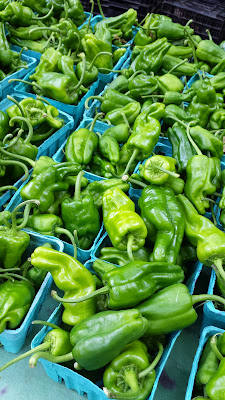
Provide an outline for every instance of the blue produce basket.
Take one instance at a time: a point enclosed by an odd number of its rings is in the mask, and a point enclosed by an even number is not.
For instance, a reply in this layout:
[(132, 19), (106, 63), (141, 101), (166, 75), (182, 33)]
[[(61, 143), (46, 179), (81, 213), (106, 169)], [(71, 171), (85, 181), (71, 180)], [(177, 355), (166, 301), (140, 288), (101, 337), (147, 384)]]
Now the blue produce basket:
[[(0, 334), (0, 341), (6, 351), (13, 353), (18, 353), (23, 346), (27, 336), (31, 331), (32, 327), (31, 322), (37, 318), (38, 314), (47, 294), (49, 291), (53, 281), (52, 277), (50, 273), (48, 273), (45, 278), (33, 301), (29, 310), (25, 318), (21, 324), (19, 328), (13, 330), (7, 329)], [(62, 242), (58, 239), (49, 237), (47, 238), (34, 232), (30, 233), (30, 243), (23, 256), (25, 261), (31, 255), (35, 248), (41, 246), (47, 242), (51, 244), (54, 249), (62, 252), (64, 247)]]
[[(29, 57), (33, 57), (34, 58), (38, 61), (40, 60), (42, 53), (35, 51), (31, 50), (27, 50), (27, 52), (26, 52)], [(78, 27), (78, 30), (80, 30), (84, 25), (88, 23), (88, 20), (90, 16), (90, 14), (89, 12), (85, 12), (86, 19), (83, 24)], [(10, 45), (12, 50), (15, 50), (19, 52), (21, 49), (21, 47), (16, 45)], [(96, 17), (92, 18), (93, 19)], [(10, 42), (10, 37), (9, 40)]]
[[(78, 247), (77, 250), (77, 258), (81, 263), (85, 263), (90, 257), (93, 250), (100, 238), (103, 233), (104, 229), (103, 227), (103, 223), (102, 223), (99, 231), (90, 249), (84, 250)], [(23, 200), (20, 196), (20, 190), (18, 190), (14, 195), (8, 204), (6, 208), (6, 210), (8, 210), (12, 212), (16, 206), (20, 204)], [(74, 252), (73, 245), (61, 240), (59, 241), (63, 244), (64, 252), (72, 256), (73, 256)], [(46, 235), (38, 234), (39, 237), (43, 238), (44, 241), (46, 237), (46, 240), (53, 239), (58, 240), (54, 236), (50, 236)], [(27, 180), (22, 184), (20, 188), (21, 188), (28, 183), (30, 179), (31, 173), (30, 174)], [(27, 227), (26, 229), (23, 229), (29, 233), (29, 234), (34, 231), (30, 231)]]
[[(10, 78), (11, 79), (21, 79), (37, 65), (37, 60), (34, 58), (27, 55), (23, 53), (21, 57), (21, 60), (26, 62), (27, 64), (27, 68), (22, 68), (17, 71), (6, 77), (1, 81), (0, 82), (0, 100), (13, 92), (17, 82), (13, 82), (9, 83)], [(13, 46), (11, 50), (14, 50)]]
[[(63, 127), (58, 130), (51, 136), (40, 145), (38, 149), (37, 159), (44, 155), (50, 157), (54, 154), (71, 132), (73, 128), (74, 122), (72, 117), (61, 110), (59, 113), (59, 118), (63, 119), (65, 123)], [(5, 205), (7, 201), (11, 199), (15, 195), (14, 191), (10, 190), (3, 194), (0, 198), (0, 209)], [(0, 110), (5, 112), (7, 108), (14, 104), (12, 101), (6, 98), (0, 102)], [(27, 98), (29, 96), (16, 93), (12, 93), (11, 96), (19, 102), (23, 99)], [(23, 183), (23, 176), (13, 185), (19, 188)]]
[(217, 333), (224, 333), (224, 330), (217, 328), (214, 326), (209, 326), (204, 329), (202, 333), (199, 341), (199, 345), (192, 365), (192, 368), (189, 379), (186, 393), (185, 400), (191, 400), (193, 396), (192, 395), (194, 387), (195, 378), (198, 368), (198, 366), (200, 359), (204, 346), (209, 338)]
[[(40, 359), (48, 376), (56, 382), (65, 382), (66, 388), (76, 390), (80, 395), (87, 394), (88, 400), (108, 400), (102, 389), (103, 384), (101, 376), (95, 384), (78, 373), (63, 366), (58, 364), (52, 363), (46, 360)], [(156, 378), (149, 400), (153, 400), (157, 387), (159, 379), (175, 342), (182, 331), (178, 331), (171, 334), (169, 338), (169, 342), (164, 351), (162, 358), (156, 368)], [(51, 328), (45, 326), (41, 330), (34, 338), (31, 344), (31, 349), (41, 344), (47, 333)], [(195, 272), (189, 280), (188, 287), (191, 294), (193, 293), (195, 285), (202, 268), (202, 264), (198, 263), (197, 264)], [(63, 307), (61, 303), (55, 310), (49, 319), (50, 322), (60, 326)], [(85, 266), (92, 272), (92, 264), (93, 260), (86, 262)]]

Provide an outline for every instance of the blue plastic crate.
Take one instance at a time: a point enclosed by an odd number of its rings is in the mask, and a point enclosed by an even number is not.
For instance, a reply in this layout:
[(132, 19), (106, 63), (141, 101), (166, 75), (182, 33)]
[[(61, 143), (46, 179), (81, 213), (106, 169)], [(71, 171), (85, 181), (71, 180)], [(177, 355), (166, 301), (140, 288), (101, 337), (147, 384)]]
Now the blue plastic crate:
[[(84, 250), (78, 247), (77, 250), (77, 258), (81, 263), (85, 263), (90, 257), (93, 250), (100, 238), (103, 233), (103, 223), (102, 223), (99, 231), (90, 249)], [(20, 190), (18, 190), (11, 199), (6, 208), (6, 210), (8, 210), (12, 212), (16, 206), (20, 204), (23, 200), (20, 196)], [(64, 248), (64, 252), (72, 256), (73, 256), (74, 252), (74, 250), (72, 244), (70, 244), (64, 241), (60, 240), (63, 244)], [(58, 239), (53, 236), (43, 235), (39, 234), (40, 238), (53, 239)], [(31, 174), (31, 172), (27, 180), (21, 185), (20, 189), (29, 182)], [(29, 233), (33, 232), (28, 229), (23, 229)]]
[[(88, 400), (108, 400), (102, 389), (102, 380), (100, 376), (98, 382), (94, 383), (76, 372), (69, 369), (61, 365), (57, 364), (41, 359), (40, 360), (48, 376), (56, 382), (60, 382), (64, 381), (67, 388), (76, 390), (80, 395), (87, 394)], [(159, 379), (175, 342), (182, 331), (178, 331), (170, 334), (168, 344), (165, 349), (162, 357), (156, 368), (156, 378), (149, 400), (153, 400), (157, 387)], [(41, 344), (47, 333), (51, 328), (47, 327), (43, 327), (41, 331), (35, 336), (31, 344), (31, 349)], [(56, 325), (60, 325), (63, 306), (59, 305), (48, 320)], [(196, 271), (190, 279), (188, 285), (190, 293), (192, 294), (194, 290), (195, 284), (201, 271), (202, 266), (200, 263), (196, 267)], [(86, 263), (85, 266), (90, 270), (92, 270), (92, 260)]]
[[(63, 127), (59, 129), (50, 137), (41, 144), (38, 148), (37, 160), (44, 155), (51, 157), (57, 150), (62, 144), (67, 137), (68, 137), (72, 130), (74, 125), (74, 121), (72, 117), (61, 110), (59, 113), (59, 118), (63, 119), (65, 123)], [(15, 194), (13, 190), (8, 191), (0, 197), (0, 208)], [(0, 102), (0, 110), (5, 112), (7, 108), (14, 104), (12, 101), (6, 98)], [(19, 102), (23, 99), (29, 96), (16, 93), (12, 93), (11, 96)], [(23, 182), (23, 176), (13, 185), (19, 189)]]
[[(25, 318), (21, 324), (18, 328), (13, 330), (7, 329), (0, 334), (0, 341), (6, 351), (13, 353), (18, 353), (21, 349), (25, 343), (26, 337), (31, 331), (32, 327), (31, 322), (37, 318), (38, 314), (47, 294), (49, 291), (53, 281), (50, 273), (48, 273), (45, 278), (33, 301), (29, 310)], [(47, 238), (43, 236), (33, 232), (30, 235), (30, 243), (28, 247), (24, 253), (24, 260), (29, 257), (35, 249), (35, 248), (40, 246), (47, 242), (51, 244), (54, 249), (62, 252), (64, 247), (62, 242), (58, 239), (54, 238)]]
[[(13, 92), (17, 82), (13, 82), (9, 83), (10, 78), (11, 79), (21, 79), (30, 71), (35, 67), (37, 63), (36, 59), (27, 55), (23, 53), (21, 57), (21, 60), (26, 62), (27, 64), (27, 68), (22, 68), (17, 71), (6, 77), (1, 81), (0, 82), (0, 100)], [(14, 50), (14, 48), (11, 49)]]
[[(42, 53), (36, 51), (30, 50), (29, 50), (26, 52), (29, 57), (33, 57), (34, 58), (38, 61), (40, 60)], [(90, 13), (85, 11), (86, 19), (83, 24), (78, 27), (78, 30), (80, 30), (84, 25), (88, 23), (88, 20), (90, 16)], [(12, 50), (15, 50), (19, 52), (21, 49), (21, 47), (16, 45), (11, 45)], [(93, 19), (96, 17), (92, 18)], [(10, 42), (10, 39), (9, 40)]]
[(224, 330), (217, 328), (214, 326), (209, 326), (204, 329), (202, 333), (199, 341), (199, 345), (193, 362), (191, 372), (189, 378), (187, 389), (186, 393), (185, 400), (191, 400), (193, 396), (192, 395), (194, 387), (195, 379), (198, 368), (198, 366), (204, 346), (209, 338), (217, 333), (224, 333)]

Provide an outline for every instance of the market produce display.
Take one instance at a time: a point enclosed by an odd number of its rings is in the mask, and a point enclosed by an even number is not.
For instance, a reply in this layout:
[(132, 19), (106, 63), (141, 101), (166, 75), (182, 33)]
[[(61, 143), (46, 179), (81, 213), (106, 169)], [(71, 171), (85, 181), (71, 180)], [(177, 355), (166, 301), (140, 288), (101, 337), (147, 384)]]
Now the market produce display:
[[(23, 51), (37, 51), (40, 55), (36, 68), (23, 79), (9, 79), (16, 86), (8, 94), (8, 106), (0, 110), (0, 192), (6, 192), (0, 199), (0, 335), (21, 327), (47, 275), (51, 276), (57, 288), (51, 292), (60, 315), (47, 321), (32, 321), (44, 326), (44, 337), (31, 350), (0, 366), (1, 372), (23, 358), (29, 357), (29, 366), (35, 367), (39, 359), (66, 366), (72, 375), (86, 376), (101, 400), (108, 398), (146, 400), (153, 396), (173, 338), (176, 332), (193, 324), (198, 318), (194, 305), (212, 301), (219, 310), (225, 310), (225, 161), (224, 157), (225, 117), (224, 105), (225, 85), (225, 46), (214, 43), (209, 31), (207, 41), (195, 34), (191, 20), (185, 25), (175, 23), (166, 15), (149, 13), (139, 24), (136, 11), (131, 8), (116, 17), (106, 18), (98, 1), (100, 15), (93, 18), (94, 2), (90, 1), (91, 15), (85, 14), (80, 0), (45, 0), (39, 1), (0, 1), (0, 80), (21, 68), (27, 68), (20, 58)], [(197, 399), (224, 400), (224, 335), (213, 335), (206, 344), (199, 364), (193, 396)], [(218, 279), (215, 293), (193, 293), (199, 265), (210, 267)], [(70, 106), (78, 106), (83, 100), (83, 108), (77, 108), (78, 115), (73, 115), (73, 124), (67, 127), (66, 118), (70, 112)], [(43, 242), (27, 251), (33, 231)], [(28, 85), (28, 92), (20, 93), (16, 82)], [(63, 243), (60, 249), (51, 246), (52, 237)], [(17, 53), (10, 49), (11, 44), (19, 46), (22, 50)], [(113, 67), (122, 59), (119, 69)]]

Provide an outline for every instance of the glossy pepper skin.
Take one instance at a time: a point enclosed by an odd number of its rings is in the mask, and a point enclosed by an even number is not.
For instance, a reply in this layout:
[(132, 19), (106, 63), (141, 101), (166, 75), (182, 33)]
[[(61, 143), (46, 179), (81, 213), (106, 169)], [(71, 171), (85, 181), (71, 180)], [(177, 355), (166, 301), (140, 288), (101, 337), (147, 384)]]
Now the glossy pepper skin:
[(184, 86), (180, 79), (174, 75), (169, 73), (162, 75), (157, 77), (158, 82), (158, 86), (160, 93), (164, 94), (168, 91), (171, 91), (182, 92)]
[[(104, 32), (105, 33), (101, 32), (101, 37), (98, 37), (92, 33), (87, 33), (81, 41), (88, 62), (91, 63), (94, 58), (101, 52), (107, 52), (112, 53), (112, 44), (111, 33), (105, 25), (104, 27)], [(112, 57), (109, 55), (105, 55), (103, 54), (96, 58), (95, 63), (94, 61), (94, 66), (101, 70), (102, 73), (108, 73), (108, 71), (104, 71), (104, 68), (112, 70), (113, 68)]]
[(16, 231), (12, 228), (7, 228), (9, 227), (5, 226), (0, 230), (0, 262), (2, 267), (8, 269), (6, 268), (11, 268), (16, 267), (22, 255), (28, 246), (30, 241), (30, 238), (27, 232), (21, 231)]
[[(184, 76), (182, 75), (193, 76), (196, 72), (197, 74), (197, 68), (195, 64), (193, 63), (184, 62), (182, 65), (176, 67), (176, 69), (174, 69), (173, 74), (179, 77)], [(175, 57), (171, 55), (165, 54), (162, 61), (162, 70), (165, 74), (181, 62), (181, 60), (179, 57)]]
[(202, 40), (198, 45), (196, 51), (196, 55), (198, 59), (204, 61), (209, 62), (209, 63), (214, 65), (219, 63), (219, 62), (225, 58), (224, 55), (224, 51), (215, 43), (211, 40)]
[[(69, 6), (68, 9), (68, 17), (72, 19), (74, 19), (73, 20), (77, 26), (79, 26), (84, 22), (85, 18), (84, 10), (80, 0), (68, 0), (68, 2), (67, 2)], [(64, 9), (64, 4), (62, 1), (62, 10), (63, 10), (60, 15), (62, 17), (64, 17), (65, 12)]]
[[(161, 290), (145, 301), (136, 307), (140, 311), (141, 315), (148, 320), (148, 327), (144, 335), (157, 335), (166, 334), (186, 327), (194, 323), (198, 317), (193, 305), (196, 301), (194, 296), (190, 296), (187, 286), (182, 284), (175, 284)], [(200, 298), (197, 301), (201, 301), (201, 295), (196, 295)]]
[(107, 179), (99, 181), (96, 181), (90, 182), (88, 186), (84, 189), (82, 193), (85, 197), (86, 194), (91, 195), (98, 210), (102, 207), (102, 201), (104, 193), (109, 189), (116, 187), (127, 193), (130, 187), (129, 183), (125, 182), (121, 179), (111, 178), (113, 179)]
[(13, 329), (19, 326), (26, 314), (29, 309), (35, 295), (35, 291), (33, 286), (29, 282), (25, 281), (16, 281), (12, 282), (10, 281), (6, 281), (0, 285), (0, 333), (2, 333), (6, 328)]
[[(33, 266), (51, 272), (54, 281), (58, 288), (65, 291), (64, 298), (72, 297), (77, 298), (95, 291), (95, 282), (93, 277), (89, 271), (77, 260), (67, 254), (58, 252), (58, 251), (44, 247), (37, 247), (31, 256), (31, 262)], [(79, 305), (65, 303), (64, 306), (65, 309), (62, 316), (62, 320), (67, 324), (72, 326), (87, 318), (95, 313), (95, 301), (91, 299)]]
[(55, 228), (58, 227), (63, 227), (63, 223), (62, 219), (58, 216), (53, 214), (32, 214), (34, 215), (29, 215), (26, 227), (39, 233), (44, 235), (53, 236), (58, 236), (55, 232)]
[[(130, 261), (129, 257), (126, 251), (119, 250), (113, 247), (103, 247), (100, 252), (101, 254), (99, 258), (102, 260), (121, 266), (128, 264)], [(142, 248), (133, 253), (134, 260), (148, 261), (149, 259), (149, 252), (146, 248)]]
[(128, 242), (129, 235), (133, 235), (132, 250), (137, 250), (144, 245), (147, 234), (147, 229), (144, 222), (140, 216), (135, 212), (135, 206), (132, 200), (120, 189), (116, 187), (116, 188), (107, 190), (103, 196), (103, 221), (106, 229), (112, 242), (113, 246), (121, 250), (126, 250)]
[[(149, 357), (146, 345), (139, 340), (137, 340), (127, 345), (126, 345), (119, 355), (109, 364), (104, 372), (103, 377), (103, 383), (106, 388), (111, 391), (119, 397), (125, 393), (130, 394), (139, 388), (140, 392), (136, 400), (143, 400), (147, 399), (150, 394), (155, 380), (156, 374), (154, 369), (146, 376), (143, 378), (138, 378), (138, 373), (146, 369), (149, 365)], [(118, 385), (118, 381), (122, 383), (122, 385)]]
[(176, 167), (177, 165), (177, 171), (180, 173), (185, 173), (186, 168), (187, 166), (188, 160), (192, 158), (196, 153), (187, 136), (186, 129), (182, 126), (181, 126), (176, 123), (173, 126), (168, 129), (168, 136), (170, 141), (172, 145), (172, 154), (174, 158), (175, 158), (177, 162)]
[(224, 396), (225, 373), (225, 358), (223, 358), (220, 362), (219, 366), (216, 372), (211, 378), (208, 382), (205, 387), (206, 394), (209, 396), (211, 400), (223, 400)]
[(129, 136), (129, 128), (127, 124), (123, 123), (116, 126), (113, 126), (107, 129), (102, 135), (102, 137), (109, 136), (115, 138), (118, 143), (124, 143), (128, 140)]
[(2, 140), (5, 136), (5, 135), (9, 133), (10, 129), (9, 124), (9, 118), (7, 114), (3, 111), (0, 111), (0, 140)]
[(20, 3), (14, 2), (10, 2), (12, 3), (7, 4), (6, 8), (0, 12), (0, 19), (4, 22), (10, 21), (9, 22), (14, 26), (27, 26), (31, 25), (31, 22), (35, 15), (32, 10), (28, 7), (23, 7)]
[(212, 195), (216, 190), (220, 188), (221, 172), (219, 159), (215, 157), (210, 158), (206, 156), (202, 155), (197, 155), (188, 160), (186, 171), (187, 175), (186, 183), (184, 188), (184, 192), (188, 198), (194, 205), (200, 214), (205, 215), (206, 209), (210, 207), (209, 201), (205, 200), (208, 195)]
[(33, 79), (37, 80), (38, 76), (41, 76), (43, 73), (57, 71), (58, 69), (58, 63), (61, 57), (62, 57), (62, 53), (58, 50), (56, 50), (52, 47), (50, 47), (45, 50), (40, 59), (39, 63), (35, 69), (35, 73), (29, 77), (31, 78), (29, 79)]
[(21, 192), (21, 196), (24, 200), (28, 200), (36, 198), (40, 201), (39, 211), (43, 213), (47, 211), (50, 206), (55, 202), (54, 193), (60, 191), (67, 191), (70, 185), (70, 183), (65, 179), (69, 176), (77, 175), (81, 168), (79, 164), (75, 163), (58, 163), (60, 164), (50, 166), (45, 168), (22, 188)]
[(81, 192), (81, 179), (84, 173), (80, 172), (77, 179), (74, 197), (73, 199), (67, 198), (62, 202), (61, 207), (61, 213), (66, 229), (73, 233), (76, 229), (78, 238), (79, 246), (83, 249), (88, 249), (92, 244), (99, 231), (100, 227), (100, 218), (99, 213), (95, 205), (91, 194), (86, 194), (84, 197)]
[(132, 102), (120, 108), (115, 108), (111, 111), (108, 112), (105, 116), (105, 120), (110, 120), (111, 124), (116, 125), (120, 124), (124, 122), (124, 119), (123, 114), (130, 125), (134, 122), (136, 118), (139, 114), (141, 109), (140, 103), (137, 102), (133, 100)]
[(81, 128), (71, 134), (67, 140), (65, 148), (65, 154), (67, 161), (76, 162), (82, 165), (89, 164), (92, 158), (93, 154), (97, 147), (98, 143), (98, 136), (94, 132), (89, 130), (85, 128)]
[(150, 258), (150, 261), (175, 263), (182, 243), (184, 232), (184, 216), (181, 208), (172, 189), (153, 185), (150, 185), (143, 189), (142, 194), (139, 200), (139, 204), (141, 211), (141, 215), (146, 224), (151, 237), (150, 240), (155, 242), (153, 252)]
[(204, 152), (208, 151), (210, 152), (212, 157), (222, 158), (223, 154), (223, 145), (222, 140), (221, 140), (209, 131), (205, 129), (200, 126), (196, 125), (196, 126), (190, 128), (190, 134), (194, 141), (200, 149)]
[(132, 133), (127, 142), (127, 148), (136, 151), (136, 159), (141, 161), (150, 156), (152, 152), (154, 147), (158, 141), (161, 131), (161, 127), (159, 121), (148, 114), (148, 110), (140, 114), (135, 120)]
[(115, 138), (111, 136), (105, 136), (107, 135), (99, 137), (99, 150), (102, 156), (107, 159), (114, 165), (115, 165), (119, 162), (120, 156), (120, 149), (119, 144)]
[(146, 330), (147, 324), (146, 319), (142, 317), (140, 312), (134, 309), (129, 310), (113, 311), (107, 311), (101, 312), (88, 318), (84, 321), (80, 323), (71, 330), (70, 336), (70, 340), (73, 347), (72, 353), (74, 358), (78, 363), (82, 367), (89, 371), (99, 369), (107, 364), (119, 355), (124, 346), (133, 341), (142, 337)]
[(159, 70), (161, 66), (163, 61), (163, 57), (167, 52), (172, 44), (169, 44), (166, 38), (161, 38), (163, 39), (158, 39), (154, 42), (146, 46), (145, 47), (135, 59), (131, 65), (132, 70), (134, 71), (143, 70), (149, 75), (151, 71), (155, 73)]
[(208, 340), (204, 348), (199, 364), (198, 370), (196, 376), (196, 383), (199, 385), (206, 385), (211, 378), (217, 371), (219, 365), (219, 361), (210, 344), (210, 341)]
[(208, 219), (199, 214), (195, 208), (189, 200), (184, 196), (180, 194), (177, 198), (183, 210), (185, 218), (185, 234), (188, 239), (193, 245), (197, 247), (197, 256), (200, 262), (201, 262), (205, 265), (210, 266), (216, 262), (216, 260), (220, 260), (223, 262), (225, 258), (225, 237), (224, 233), (220, 230)]
[(175, 172), (176, 161), (174, 158), (166, 156), (159, 155), (155, 155), (146, 160), (145, 164), (139, 166), (140, 176), (144, 178), (147, 182), (157, 185), (161, 185), (167, 182), (171, 176), (165, 172), (158, 169), (157, 166), (161, 167), (168, 171), (173, 172)]
[(151, 94), (157, 90), (158, 86), (157, 80), (155, 77), (141, 73), (141, 74), (136, 75), (133, 79), (129, 81), (128, 87), (130, 96), (134, 98), (136, 100), (141, 100), (141, 96), (151, 95)]
[(108, 300), (108, 307), (111, 309), (117, 309), (130, 308), (135, 306), (152, 295), (157, 291), (167, 286), (182, 282), (184, 278), (184, 274), (180, 266), (161, 262), (153, 262), (151, 263), (139, 260), (135, 260), (122, 267), (114, 269), (104, 274), (102, 279), (105, 286), (109, 289)]

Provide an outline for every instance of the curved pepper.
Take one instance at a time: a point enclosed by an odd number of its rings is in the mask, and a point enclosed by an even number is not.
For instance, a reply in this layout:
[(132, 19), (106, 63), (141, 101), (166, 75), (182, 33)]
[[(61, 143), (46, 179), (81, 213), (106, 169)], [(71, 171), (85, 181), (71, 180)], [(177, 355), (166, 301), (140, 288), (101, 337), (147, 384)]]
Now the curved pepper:
[(128, 245), (132, 250), (137, 250), (144, 245), (147, 234), (147, 229), (142, 219), (135, 211), (135, 206), (133, 202), (126, 196), (122, 190), (116, 187), (116, 188), (107, 190), (103, 196), (103, 219), (105, 227), (108, 233), (114, 247), (118, 248), (120, 250), (126, 250)]
[(70, 340), (73, 347), (72, 354), (79, 365), (89, 371), (99, 369), (107, 364), (119, 355), (124, 346), (133, 341), (142, 337), (145, 332), (147, 325), (146, 319), (142, 317), (140, 312), (134, 309), (130, 310), (114, 311), (104, 311), (90, 317), (80, 323), (71, 330), (70, 336)]
[[(72, 296), (78, 299), (82, 295), (90, 293), (95, 290), (95, 282), (92, 275), (79, 261), (68, 255), (42, 246), (35, 249), (31, 256), (31, 263), (33, 266), (50, 272), (57, 287), (65, 292), (64, 297), (65, 299)], [(92, 299), (82, 303), (82, 305), (70, 304), (65, 303), (64, 307), (65, 309), (62, 316), (62, 320), (67, 324), (72, 326), (87, 318), (95, 313), (95, 301)]]

